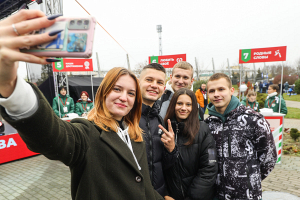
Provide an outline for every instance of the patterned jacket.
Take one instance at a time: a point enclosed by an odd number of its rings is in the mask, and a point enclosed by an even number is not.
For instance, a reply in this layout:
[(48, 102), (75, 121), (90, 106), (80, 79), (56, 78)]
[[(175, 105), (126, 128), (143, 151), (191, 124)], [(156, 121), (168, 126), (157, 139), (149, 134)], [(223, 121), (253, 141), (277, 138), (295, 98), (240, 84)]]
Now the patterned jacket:
[(209, 116), (205, 121), (208, 125), (215, 139), (216, 143), (218, 162), (218, 175), (216, 183), (217, 185), (217, 197), (219, 200), (230, 199), (240, 200), (245, 199), (260, 200), (262, 197), (261, 181), (268, 176), (268, 175), (274, 168), (277, 158), (276, 148), (269, 124), (262, 115), (242, 105), (229, 112), (229, 113), (224, 124), (219, 117), (213, 116)]

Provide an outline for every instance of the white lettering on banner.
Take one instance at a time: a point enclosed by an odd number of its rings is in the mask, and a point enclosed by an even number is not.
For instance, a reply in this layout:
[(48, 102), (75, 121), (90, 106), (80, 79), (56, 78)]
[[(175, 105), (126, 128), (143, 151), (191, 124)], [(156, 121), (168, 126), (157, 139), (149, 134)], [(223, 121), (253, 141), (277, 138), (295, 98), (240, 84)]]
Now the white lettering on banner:
[(160, 59), (160, 62), (173, 61), (175, 60), (173, 58), (169, 58), (167, 59)]
[(0, 149), (7, 148), (9, 148), (11, 146), (17, 146), (17, 145), (13, 138), (9, 138), (7, 145), (5, 144), (5, 140), (0, 140)]
[(253, 55), (268, 55), (272, 53), (272, 51), (267, 51), (269, 52), (254, 52)]
[(83, 65), (66, 65), (67, 68), (72, 67), (83, 67)]
[(169, 65), (169, 62), (165, 62), (163, 63), (159, 63), (162, 65)]
[(268, 59), (268, 56), (254, 56), (253, 59)]

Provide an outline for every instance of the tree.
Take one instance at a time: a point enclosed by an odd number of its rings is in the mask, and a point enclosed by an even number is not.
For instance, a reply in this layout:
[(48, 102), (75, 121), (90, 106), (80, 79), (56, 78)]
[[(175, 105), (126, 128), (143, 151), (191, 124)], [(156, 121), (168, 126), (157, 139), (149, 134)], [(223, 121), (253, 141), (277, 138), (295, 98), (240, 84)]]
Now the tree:
[(248, 73), (246, 71), (245, 82), (246, 84), (248, 81), (248, 74), (247, 76)]
[(260, 67), (257, 72), (256, 79), (261, 79), (261, 72)]
[[(282, 83), (285, 83), (287, 81), (289, 84), (290, 85), (294, 84), (297, 79), (296, 75), (290, 75), (292, 76), (287, 75), (283, 75), (283, 79)], [(279, 84), (281, 80), (281, 74), (277, 75), (274, 79), (273, 83), (275, 84)]]
[(142, 62), (140, 62), (137, 64), (136, 65), (133, 71), (136, 75), (138, 78), (144, 66), (148, 65), (148, 61), (146, 60)]
[(295, 82), (295, 86), (294, 91), (298, 94), (300, 94), (300, 79), (299, 79)]

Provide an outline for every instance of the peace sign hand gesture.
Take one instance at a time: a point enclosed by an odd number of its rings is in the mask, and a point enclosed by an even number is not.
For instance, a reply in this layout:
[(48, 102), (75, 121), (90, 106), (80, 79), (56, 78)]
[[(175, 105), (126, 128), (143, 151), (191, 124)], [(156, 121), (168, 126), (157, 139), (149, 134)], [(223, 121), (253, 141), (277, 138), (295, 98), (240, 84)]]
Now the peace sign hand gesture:
[(175, 135), (173, 130), (172, 127), (170, 119), (168, 119), (168, 127), (169, 131), (168, 131), (161, 125), (157, 126), (163, 131), (163, 134), (161, 136), (161, 140), (164, 144), (165, 148), (170, 152), (172, 152), (174, 150), (175, 146)]

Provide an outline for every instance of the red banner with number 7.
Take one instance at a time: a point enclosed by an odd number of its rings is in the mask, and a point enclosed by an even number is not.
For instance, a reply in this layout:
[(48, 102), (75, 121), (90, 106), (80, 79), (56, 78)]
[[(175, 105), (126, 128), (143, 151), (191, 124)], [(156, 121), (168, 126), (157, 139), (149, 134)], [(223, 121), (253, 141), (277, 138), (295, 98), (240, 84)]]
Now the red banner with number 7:
[(239, 52), (239, 62), (240, 64), (245, 63), (250, 63), (267, 62), (286, 61), (286, 51), (287, 47), (285, 46), (281, 46), (277, 47), (260, 48), (252, 49), (240, 49)]

